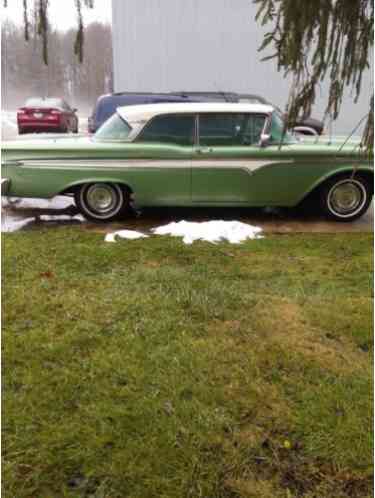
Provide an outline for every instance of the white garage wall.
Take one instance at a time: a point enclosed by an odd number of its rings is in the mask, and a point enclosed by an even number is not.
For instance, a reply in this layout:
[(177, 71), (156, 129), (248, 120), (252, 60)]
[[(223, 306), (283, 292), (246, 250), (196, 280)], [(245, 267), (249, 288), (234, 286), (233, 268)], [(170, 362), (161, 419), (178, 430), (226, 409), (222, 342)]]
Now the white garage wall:
[[(275, 61), (260, 62), (262, 57), (257, 50), (261, 43), (265, 29), (255, 22), (256, 9), (251, 0), (113, 0), (113, 23), (114, 83), (115, 91), (155, 91), (188, 90), (234, 91), (260, 94), (284, 108), (290, 83), (277, 71)], [(367, 111), (372, 82), (370, 71), (364, 81), (362, 97), (356, 105), (348, 95), (344, 104), (339, 120), (334, 125), (334, 133), (348, 133)], [(325, 85), (322, 85), (322, 93), (312, 114), (316, 117), (323, 117)]]

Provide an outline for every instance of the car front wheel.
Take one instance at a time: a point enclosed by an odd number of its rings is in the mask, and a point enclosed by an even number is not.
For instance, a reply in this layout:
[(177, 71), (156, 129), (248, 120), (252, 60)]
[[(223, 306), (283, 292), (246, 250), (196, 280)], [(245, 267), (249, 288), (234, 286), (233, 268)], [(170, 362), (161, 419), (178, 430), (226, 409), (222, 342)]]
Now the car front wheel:
[(361, 175), (351, 175), (338, 177), (328, 181), (321, 190), (321, 206), (324, 212), (329, 218), (337, 221), (348, 222), (352, 221), (362, 216), (367, 210), (371, 202), (373, 193), (368, 180)]
[(128, 210), (129, 206), (129, 194), (117, 184), (105, 183), (90, 183), (82, 186), (75, 192), (75, 201), (77, 206), (80, 211), (87, 219), (98, 222), (107, 222), (112, 221), (118, 218)]

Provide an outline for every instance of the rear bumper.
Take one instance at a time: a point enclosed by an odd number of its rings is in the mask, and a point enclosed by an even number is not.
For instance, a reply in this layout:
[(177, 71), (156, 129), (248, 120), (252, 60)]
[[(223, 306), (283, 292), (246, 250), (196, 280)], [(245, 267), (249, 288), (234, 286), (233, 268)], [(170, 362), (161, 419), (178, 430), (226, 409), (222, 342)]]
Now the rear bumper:
[(50, 130), (48, 129), (54, 130), (61, 129), (62, 127), (61, 123), (57, 122), (50, 122), (44, 121), (46, 122), (24, 122), (18, 123), (18, 128), (21, 130), (31, 130), (35, 131), (42, 130), (40, 131)]

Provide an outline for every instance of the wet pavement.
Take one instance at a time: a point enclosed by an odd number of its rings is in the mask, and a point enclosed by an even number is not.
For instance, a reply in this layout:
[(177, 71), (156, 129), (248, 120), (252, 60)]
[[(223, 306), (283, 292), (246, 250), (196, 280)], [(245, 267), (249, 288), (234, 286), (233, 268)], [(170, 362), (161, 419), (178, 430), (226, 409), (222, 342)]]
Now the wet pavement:
[(294, 210), (267, 208), (263, 209), (244, 208), (160, 208), (146, 209), (116, 223), (99, 224), (88, 222), (78, 213), (72, 198), (59, 196), (52, 200), (30, 199), (12, 199), (2, 198), (2, 232), (47, 228), (55, 229), (61, 226), (71, 226), (78, 225), (81, 229), (106, 233), (125, 228), (132, 230), (148, 231), (152, 228), (175, 221), (205, 221), (216, 220), (239, 221), (260, 227), (267, 233), (302, 233), (306, 232), (321, 233), (356, 232), (373, 232), (374, 214), (373, 203), (365, 215), (360, 219), (350, 223), (343, 223), (328, 221), (320, 216), (304, 214)]

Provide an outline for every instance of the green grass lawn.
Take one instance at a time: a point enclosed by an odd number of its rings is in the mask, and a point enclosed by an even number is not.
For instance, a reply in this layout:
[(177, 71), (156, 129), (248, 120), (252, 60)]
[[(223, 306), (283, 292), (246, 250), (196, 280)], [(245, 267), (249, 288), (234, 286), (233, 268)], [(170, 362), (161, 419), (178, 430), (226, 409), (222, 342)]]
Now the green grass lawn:
[(187, 247), (178, 239), (155, 237), (145, 240), (104, 243), (102, 234), (67, 227), (3, 235), (3, 498), (157, 498), (350, 498), (372, 497), (372, 236), (367, 234), (275, 235), (240, 245), (197, 243)]

